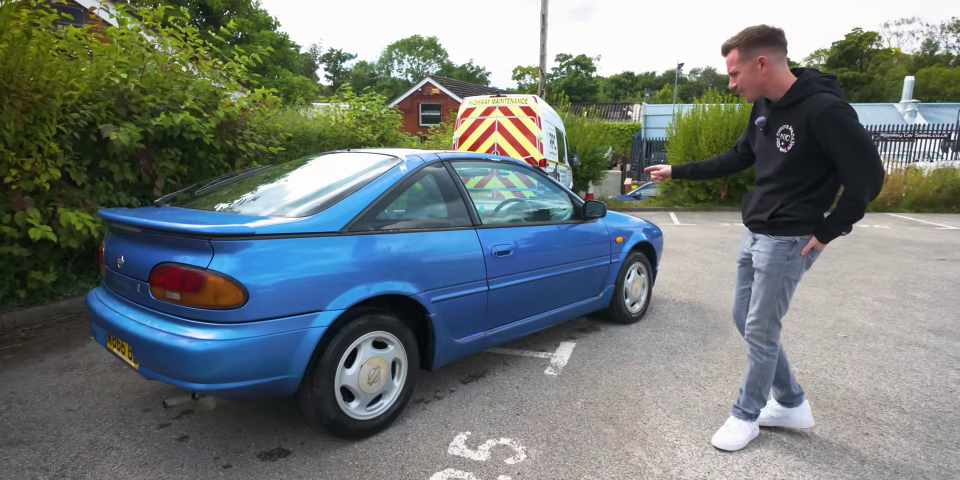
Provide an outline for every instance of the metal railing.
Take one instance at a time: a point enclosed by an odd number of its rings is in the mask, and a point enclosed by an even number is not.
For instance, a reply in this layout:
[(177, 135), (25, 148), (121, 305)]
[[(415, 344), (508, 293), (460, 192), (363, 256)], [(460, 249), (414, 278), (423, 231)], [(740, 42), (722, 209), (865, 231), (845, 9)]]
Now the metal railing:
[(651, 176), (643, 170), (648, 166), (667, 163), (666, 146), (669, 140), (665, 137), (655, 138), (643, 138), (638, 135), (633, 138), (631, 157), (631, 175), (634, 181), (639, 183), (649, 181)]
[[(918, 125), (871, 125), (866, 127), (883, 162), (886, 171), (888, 172), (921, 162), (927, 163), (960, 161), (960, 124), (922, 124)], [(633, 138), (630, 173), (635, 182), (641, 183), (649, 180), (649, 174), (643, 171), (647, 166), (667, 163), (666, 148), (669, 139), (665, 137), (644, 139), (638, 135)]]
[(960, 125), (950, 124), (923, 124), (921, 125), (884, 125), (870, 126), (866, 128), (872, 139), (884, 163), (885, 168), (888, 172), (897, 169), (919, 162), (931, 162), (954, 161), (960, 160), (960, 154), (957, 143)]

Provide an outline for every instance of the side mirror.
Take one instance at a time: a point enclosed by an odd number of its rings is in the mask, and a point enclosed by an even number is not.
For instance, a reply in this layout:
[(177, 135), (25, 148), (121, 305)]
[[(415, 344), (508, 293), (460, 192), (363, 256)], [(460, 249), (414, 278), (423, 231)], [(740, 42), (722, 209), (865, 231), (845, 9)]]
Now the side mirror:
[(580, 157), (578, 153), (574, 153), (571, 159), (571, 165), (576, 167), (580, 165)]
[(584, 218), (589, 220), (591, 219), (604, 218), (607, 212), (607, 208), (604, 202), (593, 200), (589, 200), (584, 203), (583, 208)]

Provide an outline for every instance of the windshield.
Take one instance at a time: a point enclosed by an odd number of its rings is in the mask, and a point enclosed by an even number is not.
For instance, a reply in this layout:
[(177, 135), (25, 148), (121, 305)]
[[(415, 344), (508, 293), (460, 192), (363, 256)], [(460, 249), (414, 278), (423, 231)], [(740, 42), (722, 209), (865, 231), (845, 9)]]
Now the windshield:
[(399, 158), (377, 153), (355, 152), (344, 152), (309, 156), (253, 172), (200, 189), (196, 193), (183, 195), (169, 205), (186, 208), (254, 216), (303, 217), (315, 214), (335, 204), (401, 162)]

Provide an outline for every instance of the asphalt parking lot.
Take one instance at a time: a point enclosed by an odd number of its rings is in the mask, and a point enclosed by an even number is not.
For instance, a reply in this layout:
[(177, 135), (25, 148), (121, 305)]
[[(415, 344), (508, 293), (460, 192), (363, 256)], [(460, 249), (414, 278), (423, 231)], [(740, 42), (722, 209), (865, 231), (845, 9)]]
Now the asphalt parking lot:
[(642, 213), (664, 228), (665, 252), (649, 313), (642, 322), (626, 327), (591, 318), (578, 319), (422, 376), (420, 387), (406, 413), (386, 432), (362, 442), (345, 442), (306, 427), (294, 399), (219, 403), (214, 410), (196, 403), (164, 410), (162, 401), (183, 392), (142, 378), (91, 340), (80, 316), (50, 319), (35, 327), (0, 333), (0, 478), (125, 478), (458, 479), (479, 480), (655, 478), (955, 478), (960, 476), (960, 243), (960, 215), (908, 215), (868, 214), (852, 234), (829, 245), (802, 282), (784, 324), (784, 343), (814, 410), (817, 425), (811, 430), (766, 429), (744, 450), (730, 454), (713, 449), (708, 440), (728, 415), (744, 370), (746, 348), (730, 317), (736, 250), (743, 230), (738, 213)]

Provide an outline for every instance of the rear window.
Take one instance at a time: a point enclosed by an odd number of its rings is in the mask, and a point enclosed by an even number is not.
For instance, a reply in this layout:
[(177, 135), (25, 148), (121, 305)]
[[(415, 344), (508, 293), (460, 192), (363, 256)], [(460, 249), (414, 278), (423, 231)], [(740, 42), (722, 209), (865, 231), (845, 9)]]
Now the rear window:
[(315, 155), (245, 173), (197, 188), (194, 192), (180, 195), (170, 205), (185, 208), (255, 216), (290, 217), (304, 217), (323, 211), (391, 169), (402, 161), (398, 158), (377, 153), (355, 152), (345, 152)]

